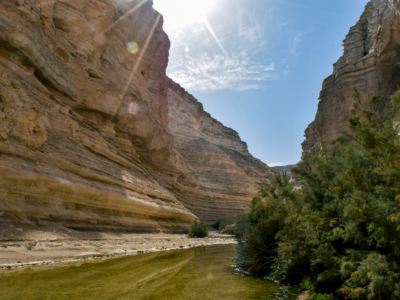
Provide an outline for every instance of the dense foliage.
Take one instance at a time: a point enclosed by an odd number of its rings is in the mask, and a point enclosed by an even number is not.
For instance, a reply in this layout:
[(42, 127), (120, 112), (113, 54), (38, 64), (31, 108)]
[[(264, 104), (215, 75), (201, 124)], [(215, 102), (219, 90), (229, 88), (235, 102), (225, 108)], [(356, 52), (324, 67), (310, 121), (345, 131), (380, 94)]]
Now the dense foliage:
[(203, 238), (208, 236), (208, 231), (207, 231), (205, 223), (202, 221), (195, 220), (192, 224), (190, 229), (189, 236), (189, 237), (194, 238)]
[(319, 156), (308, 157), (301, 168), (294, 170), (302, 179), (302, 188), (296, 190), (285, 176), (277, 176), (271, 185), (260, 186), (259, 195), (252, 200), (250, 212), (240, 218), (235, 229), (242, 233), (237, 235), (240, 241), (237, 253), (237, 263), (252, 273), (269, 276), (282, 282), (296, 283), (309, 275), (316, 291), (331, 292), (361, 299), (393, 299), (400, 298), (400, 148), (399, 133), (400, 90), (391, 97), (392, 116), (384, 122), (374, 109), (380, 98), (379, 93), (370, 98), (369, 108), (362, 107), (360, 93), (354, 88), (354, 103), (349, 121), (350, 129), (334, 142), (335, 147), (329, 151), (323, 149)]

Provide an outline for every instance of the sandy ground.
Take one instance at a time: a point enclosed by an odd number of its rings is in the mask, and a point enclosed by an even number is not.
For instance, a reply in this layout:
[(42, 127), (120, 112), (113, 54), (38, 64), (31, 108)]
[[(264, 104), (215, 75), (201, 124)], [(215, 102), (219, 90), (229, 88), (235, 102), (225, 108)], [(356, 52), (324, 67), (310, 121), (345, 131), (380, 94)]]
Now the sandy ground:
[(164, 233), (144, 234), (114, 233), (86, 232), (81, 232), (62, 227), (50, 227), (42, 228), (38, 227), (34, 228), (21, 225), (0, 223), (0, 269), (38, 265), (98, 257), (114, 257), (118, 255), (133, 255), (139, 253), (191, 247), (204, 245), (221, 244), (233, 244), (235, 241), (232, 236), (225, 235), (214, 232), (210, 232), (209, 238), (201, 239), (189, 238), (183, 234), (168, 234)]

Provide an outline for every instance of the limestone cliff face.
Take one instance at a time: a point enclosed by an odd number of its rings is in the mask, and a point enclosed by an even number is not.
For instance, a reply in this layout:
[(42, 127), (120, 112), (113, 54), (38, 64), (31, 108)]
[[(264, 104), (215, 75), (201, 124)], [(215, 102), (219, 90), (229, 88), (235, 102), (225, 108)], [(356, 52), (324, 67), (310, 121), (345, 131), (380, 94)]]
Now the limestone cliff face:
[(318, 108), (315, 119), (308, 127), (305, 132), (306, 140), (302, 143), (303, 151), (303, 158), (308, 155), (314, 155), (319, 153), (322, 140), (327, 145), (340, 135), (341, 131), (348, 129), (348, 121), (353, 100), (351, 99), (352, 87), (357, 87), (363, 96), (362, 101), (364, 105), (368, 105), (368, 100), (374, 93), (381, 91), (384, 100), (395, 91), (396, 87), (400, 82), (400, 69), (398, 63), (400, 59), (400, 4), (398, 0), (372, 0), (366, 5), (365, 10), (357, 24), (351, 28), (344, 42), (344, 54), (334, 65), (333, 74), (324, 80), (319, 99)]
[(247, 144), (243, 142), (235, 131), (224, 126), (203, 110), (203, 105), (177, 84), (168, 79), (169, 128), (174, 138), (174, 146), (183, 159), (184, 165), (178, 165), (181, 174), (177, 179), (175, 187), (179, 199), (196, 215), (211, 225), (224, 216), (237, 215), (248, 208), (249, 200), (257, 193), (258, 183), (268, 181), (274, 176), (272, 170), (266, 165), (251, 155), (248, 151)]
[[(164, 230), (172, 232), (186, 231), (196, 217), (204, 218), (210, 224), (219, 220), (222, 216), (241, 212), (255, 192), (254, 182), (267, 180), (269, 169), (265, 165), (251, 157), (235, 132), (224, 127), (202, 111), (201, 106), (193, 99), (191, 104), (166, 76), (165, 72), (168, 61), (169, 40), (162, 28), (163, 19), (152, 7), (152, 1), (83, 0), (5, 0), (0, 2), (0, 217), (22, 221), (31, 224), (61, 224), (76, 229), (148, 231)], [(185, 118), (195, 118), (199, 123), (185, 123)]]

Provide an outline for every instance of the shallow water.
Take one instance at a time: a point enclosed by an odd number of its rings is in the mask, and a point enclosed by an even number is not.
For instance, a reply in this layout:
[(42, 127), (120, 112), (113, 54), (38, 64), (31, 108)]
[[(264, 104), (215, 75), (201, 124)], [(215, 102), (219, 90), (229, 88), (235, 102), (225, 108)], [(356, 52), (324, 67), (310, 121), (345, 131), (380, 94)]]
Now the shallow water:
[(149, 299), (194, 299), (274, 299), (272, 294), (278, 291), (279, 286), (268, 281), (249, 276), (243, 276), (235, 271), (232, 267), (232, 260), (235, 245), (215, 245), (181, 250), (173, 250), (105, 260), (91, 261), (79, 264), (70, 264), (41, 267), (27, 268), (0, 272), (0, 299), (58, 299)]

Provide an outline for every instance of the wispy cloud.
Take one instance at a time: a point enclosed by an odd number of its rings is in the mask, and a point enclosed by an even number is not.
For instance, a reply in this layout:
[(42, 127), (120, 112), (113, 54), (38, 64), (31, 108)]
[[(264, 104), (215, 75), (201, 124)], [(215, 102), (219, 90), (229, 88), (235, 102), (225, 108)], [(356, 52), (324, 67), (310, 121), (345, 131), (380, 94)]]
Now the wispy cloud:
[(266, 35), (266, 31), (268, 27), (267, 22), (268, 18), (273, 11), (272, 9), (265, 12), (265, 21), (259, 18), (254, 11), (247, 11), (243, 9), (238, 11), (237, 20), (235, 20), (235, 24), (237, 27), (237, 34), (235, 47), (243, 49), (250, 51), (253, 55), (258, 53), (262, 51), (265, 52), (268, 43)]
[(168, 76), (190, 91), (212, 92), (213, 91), (231, 89), (231, 90), (242, 91), (261, 88), (263, 82), (278, 78), (274, 63), (268, 64), (261, 64), (250, 61), (246, 50), (228, 57), (220, 55), (211, 57), (206, 54), (199, 57), (189, 56), (175, 60), (168, 72)]
[(301, 32), (297, 32), (292, 42), (292, 46), (290, 50), (290, 53), (293, 54), (298, 54), (297, 52), (298, 48), (304, 37), (304, 36), (312, 31), (312, 29), (308, 29), (308, 30)]
[(243, 42), (247, 42), (252, 44), (259, 43), (263, 38), (263, 29), (262, 25), (256, 17), (254, 12), (245, 12), (242, 8), (238, 13), (238, 36)]

